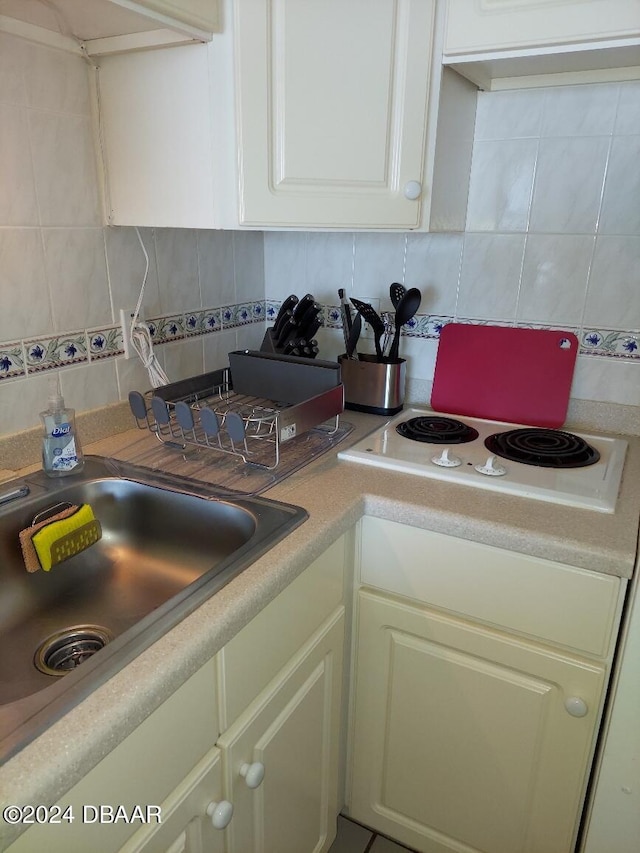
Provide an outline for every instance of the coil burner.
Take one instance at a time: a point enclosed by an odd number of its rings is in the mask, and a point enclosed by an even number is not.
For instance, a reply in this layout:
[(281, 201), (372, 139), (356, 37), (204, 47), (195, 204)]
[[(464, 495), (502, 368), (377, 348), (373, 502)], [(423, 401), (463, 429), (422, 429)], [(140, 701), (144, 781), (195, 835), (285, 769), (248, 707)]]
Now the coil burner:
[(487, 449), (505, 459), (533, 466), (552, 468), (579, 468), (589, 466), (598, 462), (600, 458), (600, 453), (579, 436), (559, 430), (536, 428), (521, 428), (490, 435), (486, 438), (484, 443)]
[(461, 444), (474, 441), (478, 436), (478, 431), (464, 423), (452, 418), (437, 416), (418, 416), (402, 422), (395, 427), (398, 434), (411, 440), (427, 443), (438, 444)]

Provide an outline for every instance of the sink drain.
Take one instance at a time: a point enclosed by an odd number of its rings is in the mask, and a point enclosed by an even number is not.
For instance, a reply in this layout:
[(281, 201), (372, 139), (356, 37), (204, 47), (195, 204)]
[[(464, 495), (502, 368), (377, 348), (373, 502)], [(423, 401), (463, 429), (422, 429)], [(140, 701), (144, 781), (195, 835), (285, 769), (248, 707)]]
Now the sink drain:
[(53, 634), (43, 641), (35, 652), (34, 661), (36, 668), (47, 675), (58, 676), (63, 676), (74, 669), (105, 646), (112, 638), (111, 633), (103, 627), (92, 625), (81, 625), (64, 629)]

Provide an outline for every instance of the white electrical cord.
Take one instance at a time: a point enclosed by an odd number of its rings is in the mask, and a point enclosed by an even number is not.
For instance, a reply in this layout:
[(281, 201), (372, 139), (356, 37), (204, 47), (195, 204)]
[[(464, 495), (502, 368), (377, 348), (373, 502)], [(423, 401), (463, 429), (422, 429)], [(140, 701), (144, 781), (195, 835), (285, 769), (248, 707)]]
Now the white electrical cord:
[[(153, 343), (148, 325), (139, 318), (142, 302), (150, 265), (149, 258), (138, 228), (134, 228), (145, 258), (145, 271), (141, 288), (135, 310), (132, 316), (129, 332), (131, 345), (147, 370), (152, 387), (158, 387), (169, 383), (169, 379), (158, 361), (153, 351)], [(100, 70), (87, 54), (83, 40), (76, 36), (62, 11), (50, 0), (35, 0), (52, 11), (61, 34), (76, 41), (80, 48), (82, 57), (95, 73)], [(99, 82), (97, 80), (96, 84), (99, 136), (103, 167), (106, 161), (104, 156)], [(108, 182), (105, 178), (105, 187), (108, 188)]]
[(169, 383), (169, 379), (157, 359), (153, 351), (153, 343), (148, 325), (139, 318), (140, 311), (149, 270), (149, 257), (143, 242), (138, 228), (134, 227), (137, 236), (145, 258), (146, 265), (141, 288), (138, 299), (131, 321), (129, 331), (131, 345), (147, 370), (152, 387), (158, 387)]

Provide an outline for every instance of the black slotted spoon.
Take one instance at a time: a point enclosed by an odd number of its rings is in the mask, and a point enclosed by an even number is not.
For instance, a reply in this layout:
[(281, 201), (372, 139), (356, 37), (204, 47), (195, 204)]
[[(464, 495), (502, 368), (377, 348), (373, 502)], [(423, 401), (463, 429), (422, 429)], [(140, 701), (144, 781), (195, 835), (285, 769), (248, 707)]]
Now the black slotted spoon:
[(397, 309), (398, 305), (406, 293), (406, 289), (404, 285), (395, 282), (390, 285), (390, 297), (394, 310)]
[(410, 288), (404, 295), (396, 307), (395, 323), (396, 331), (389, 352), (389, 361), (394, 362), (398, 360), (398, 353), (401, 329), (416, 313), (420, 307), (421, 299), (421, 292), (416, 288)]
[(379, 362), (384, 362), (381, 344), (381, 338), (385, 331), (385, 325), (383, 321), (372, 306), (352, 297), (350, 300), (363, 319), (371, 326), (374, 334), (374, 342), (377, 358)]

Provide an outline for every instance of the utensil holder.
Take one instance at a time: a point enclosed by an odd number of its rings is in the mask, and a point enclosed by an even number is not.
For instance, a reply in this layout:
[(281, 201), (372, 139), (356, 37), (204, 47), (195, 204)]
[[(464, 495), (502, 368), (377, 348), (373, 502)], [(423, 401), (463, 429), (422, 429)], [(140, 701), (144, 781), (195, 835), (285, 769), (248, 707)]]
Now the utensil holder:
[(403, 358), (391, 363), (380, 363), (375, 355), (359, 354), (358, 360), (348, 358), (345, 354), (338, 357), (345, 394), (345, 408), (375, 414), (394, 415), (403, 409), (406, 371), (406, 362)]

